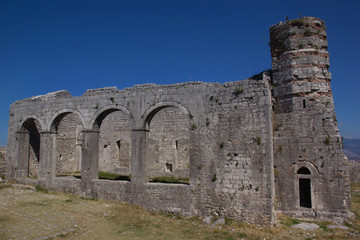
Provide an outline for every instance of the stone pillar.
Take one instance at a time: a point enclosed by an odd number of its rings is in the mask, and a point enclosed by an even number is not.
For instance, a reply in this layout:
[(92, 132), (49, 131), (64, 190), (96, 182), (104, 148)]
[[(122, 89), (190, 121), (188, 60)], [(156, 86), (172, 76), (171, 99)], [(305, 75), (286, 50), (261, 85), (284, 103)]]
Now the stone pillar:
[(40, 161), (39, 178), (40, 182), (44, 184), (47, 187), (49, 187), (53, 178), (55, 175), (55, 170), (56, 160), (54, 157), (54, 149), (55, 137), (55, 133), (50, 131), (41, 131), (40, 134), (41, 134), (40, 149), (40, 158), (39, 163)]
[(99, 163), (99, 131), (95, 130), (82, 130), (84, 142), (83, 140), (82, 150), (81, 171), (81, 181), (84, 182), (88, 182), (95, 179), (98, 179)]
[(17, 180), (26, 178), (28, 174), (28, 168), (29, 148), (29, 133), (26, 131), (18, 131), (17, 133), (16, 131), (16, 136), (18, 143), (18, 150), (17, 152), (18, 154), (16, 163), (14, 167), (15, 169), (15, 177)]
[(131, 183), (136, 185), (143, 184), (149, 180), (147, 178), (146, 163), (147, 142), (149, 130), (145, 129), (133, 129), (132, 132), (132, 151), (131, 174)]

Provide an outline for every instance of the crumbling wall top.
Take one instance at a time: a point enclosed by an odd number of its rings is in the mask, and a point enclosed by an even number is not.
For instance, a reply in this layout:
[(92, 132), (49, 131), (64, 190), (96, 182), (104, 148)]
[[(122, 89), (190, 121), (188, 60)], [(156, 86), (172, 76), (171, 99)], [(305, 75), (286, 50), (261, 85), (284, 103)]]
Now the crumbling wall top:
[(51, 92), (43, 95), (35, 96), (18, 101), (15, 102), (17, 103), (28, 102), (45, 101), (53, 100), (57, 99), (66, 98), (73, 98), (73, 96), (66, 90), (58, 90), (60, 91)]

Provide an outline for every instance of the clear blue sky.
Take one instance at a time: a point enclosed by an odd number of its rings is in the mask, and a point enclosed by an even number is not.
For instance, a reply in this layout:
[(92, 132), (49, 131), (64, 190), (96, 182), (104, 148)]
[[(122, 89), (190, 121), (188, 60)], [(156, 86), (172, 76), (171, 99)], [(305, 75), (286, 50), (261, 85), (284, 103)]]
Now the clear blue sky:
[(286, 19), (302, 16), (314, 16), (323, 19), (327, 25), (332, 79), (332, 86), (340, 130), (344, 137), (360, 138), (360, 112), (359, 108), (360, 90), (359, 70), (360, 66), (360, 30), (360, 1), (318, 1), (314, 0), (288, 1), (172, 0), (100, 0), (96, 1), (86, 0), (0, 0), (0, 11), (0, 145), (6, 145), (9, 106), (14, 101), (59, 90), (66, 89), (74, 96), (81, 96), (87, 89), (111, 86), (116, 86), (120, 89), (142, 83), (168, 84), (189, 81), (190, 77), (192, 81), (223, 82), (245, 79), (271, 66), (270, 50), (268, 46), (270, 26)]

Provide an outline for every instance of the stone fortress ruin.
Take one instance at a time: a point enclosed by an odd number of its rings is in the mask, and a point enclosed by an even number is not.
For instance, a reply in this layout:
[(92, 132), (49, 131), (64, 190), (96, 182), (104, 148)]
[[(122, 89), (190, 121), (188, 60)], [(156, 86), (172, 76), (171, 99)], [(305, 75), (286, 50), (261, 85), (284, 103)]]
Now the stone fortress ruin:
[(153, 84), (137, 85), (120, 91), (116, 87), (88, 90), (80, 97), (72, 97), (68, 91), (59, 91), (14, 102), (10, 109), (7, 154), (6, 179), (26, 184), (41, 185), (49, 189), (73, 193), (88, 197), (125, 201), (153, 210), (160, 210), (188, 215), (206, 216), (213, 213), (239, 220), (263, 224), (273, 224), (277, 211), (296, 217), (319, 219), (346, 219), (349, 205), (349, 179), (346, 159), (342, 151), (342, 141), (338, 130), (330, 84), (329, 55), (327, 51), (326, 29), (321, 19), (306, 17), (276, 24), (270, 28), (270, 41), (272, 61), (272, 70), (261, 73), (249, 79), (221, 84), (217, 83), (191, 82), (160, 86)]

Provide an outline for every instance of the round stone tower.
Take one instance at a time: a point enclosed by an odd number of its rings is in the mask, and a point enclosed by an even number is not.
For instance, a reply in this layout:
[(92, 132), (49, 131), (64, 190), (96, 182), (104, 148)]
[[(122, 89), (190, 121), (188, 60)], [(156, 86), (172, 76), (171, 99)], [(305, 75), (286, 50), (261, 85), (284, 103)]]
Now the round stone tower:
[[(331, 97), (331, 92), (330, 83), (331, 75), (328, 71), (329, 65), (329, 59), (326, 29), (324, 22), (319, 19), (312, 17), (306, 17), (279, 23), (271, 27), (270, 32), (270, 39), (272, 62), (273, 77), (272, 81), (274, 86), (273, 94), (277, 100), (276, 112), (289, 112), (301, 108), (306, 108), (307, 101), (306, 97), (319, 97), (327, 96)], [(293, 97), (301, 97), (304, 101), (293, 102)]]
[(272, 61), (272, 93), (275, 100), (273, 107), (274, 170), (275, 178), (275, 202), (277, 209), (289, 214), (301, 217), (331, 218), (339, 215), (346, 216), (346, 210), (349, 205), (349, 183), (346, 159), (343, 154), (341, 138), (339, 134), (335, 113), (332, 94), (330, 85), (331, 75), (328, 71), (329, 65), (329, 59), (326, 29), (324, 22), (317, 18), (311, 17), (305, 17), (300, 19), (288, 20), (275, 25), (270, 28), (270, 41)]

